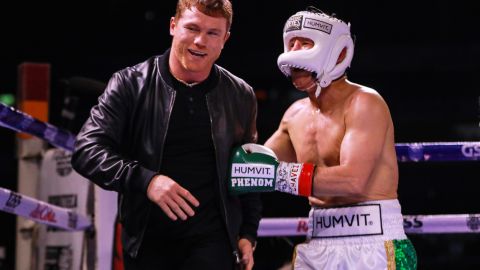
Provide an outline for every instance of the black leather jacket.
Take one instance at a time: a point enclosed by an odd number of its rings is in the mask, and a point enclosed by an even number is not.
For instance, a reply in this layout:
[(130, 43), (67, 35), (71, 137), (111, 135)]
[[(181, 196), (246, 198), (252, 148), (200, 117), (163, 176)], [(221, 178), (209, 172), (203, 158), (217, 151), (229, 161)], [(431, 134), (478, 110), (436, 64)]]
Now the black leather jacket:
[[(92, 108), (90, 116), (78, 134), (72, 159), (73, 168), (79, 173), (104, 189), (117, 191), (119, 195), (119, 218), (123, 225), (122, 239), (124, 249), (132, 257), (136, 257), (149, 219), (150, 207), (146, 193), (147, 188), (153, 176), (159, 173), (162, 161), (163, 150), (171, 112), (175, 100), (176, 92), (166, 81), (165, 70), (162, 66), (163, 61), (168, 61), (169, 50), (165, 54), (153, 57), (142, 63), (119, 71), (113, 74), (103, 94), (99, 97), (98, 104)], [(244, 237), (250, 240), (255, 240), (261, 213), (261, 202), (258, 194), (248, 194), (240, 196), (232, 196), (227, 193), (227, 184), (228, 162), (232, 147), (257, 140), (256, 120), (257, 105), (253, 90), (247, 83), (219, 66), (214, 65), (219, 77), (217, 86), (207, 94), (207, 105), (210, 116), (213, 141), (215, 150), (220, 194), (222, 205), (222, 215), (228, 231), (233, 250), (236, 250), (237, 237)]]

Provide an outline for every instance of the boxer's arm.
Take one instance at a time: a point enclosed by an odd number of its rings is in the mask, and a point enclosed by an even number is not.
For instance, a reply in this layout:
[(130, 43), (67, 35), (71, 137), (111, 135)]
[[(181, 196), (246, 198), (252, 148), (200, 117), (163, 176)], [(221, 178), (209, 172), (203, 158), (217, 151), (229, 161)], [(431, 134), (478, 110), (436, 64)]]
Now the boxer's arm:
[(284, 114), (278, 128), (272, 135), (265, 143), (264, 145), (269, 148), (272, 149), (278, 158), (280, 160), (288, 162), (296, 162), (296, 154), (292, 143), (290, 137), (288, 130), (288, 124), (291, 118), (295, 111), (295, 104), (293, 104)]
[(388, 127), (391, 120), (389, 111), (387, 106), (381, 97), (375, 93), (361, 92), (354, 97), (345, 118), (346, 130), (340, 149), (340, 163), (338, 166), (326, 167), (317, 167), (314, 179), (314, 191), (313, 193), (316, 197), (321, 196), (351, 196), (364, 195), (368, 182), (373, 170), (380, 158), (385, 141)]

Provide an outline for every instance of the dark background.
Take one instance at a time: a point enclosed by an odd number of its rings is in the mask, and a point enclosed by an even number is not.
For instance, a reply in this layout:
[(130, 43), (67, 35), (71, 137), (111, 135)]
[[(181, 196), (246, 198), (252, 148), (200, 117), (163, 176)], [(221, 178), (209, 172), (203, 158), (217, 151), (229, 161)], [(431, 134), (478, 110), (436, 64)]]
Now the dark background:
[[(231, 36), (218, 63), (249, 82), (259, 95), (259, 109), (258, 126), (261, 144), (273, 132), (288, 104), (302, 96), (279, 71), (276, 65), (276, 58), (282, 51), (282, 30), (285, 20), (296, 11), (312, 5), (352, 23), (352, 33), (356, 36), (355, 53), (349, 73), (349, 80), (377, 89), (389, 105), (395, 126), (396, 142), (478, 141), (480, 137), (480, 91), (477, 84), (480, 56), (478, 9), (472, 1), (303, 1), (263, 1), (233, 0), (234, 16)], [(107, 81), (113, 72), (142, 61), (154, 54), (160, 54), (170, 46), (171, 39), (168, 30), (169, 19), (174, 13), (176, 1), (120, 0), (96, 0), (53, 2), (23, 0), (0, 7), (0, 94), (17, 92), (17, 66), (23, 62), (44, 62), (52, 64), (50, 122), (76, 132), (96, 99), (98, 86)], [(451, 163), (400, 163), (399, 197), (405, 214), (449, 214), (480, 213), (477, 196), (478, 162)], [(419, 269), (478, 269), (480, 265), (478, 258), (480, 238), (477, 234), (453, 235), (410, 235), (416, 247), (419, 258)], [(256, 269), (274, 269), (290, 258), (293, 244), (303, 240), (299, 238), (261, 238), (259, 242), (256, 260)], [(16, 190), (16, 168), (14, 132), (1, 128), (0, 133), (0, 187)], [(265, 217), (306, 216), (308, 211), (306, 200), (283, 194), (263, 194)], [(7, 257), (3, 264), (5, 269), (12, 269), (14, 260), (14, 216), (0, 211), (0, 246), (7, 247)], [(78, 98), (75, 108), (76, 120), (69, 122), (59, 116), (67, 94)], [(72, 77), (86, 79), (91, 91), (78, 93), (72, 86)]]

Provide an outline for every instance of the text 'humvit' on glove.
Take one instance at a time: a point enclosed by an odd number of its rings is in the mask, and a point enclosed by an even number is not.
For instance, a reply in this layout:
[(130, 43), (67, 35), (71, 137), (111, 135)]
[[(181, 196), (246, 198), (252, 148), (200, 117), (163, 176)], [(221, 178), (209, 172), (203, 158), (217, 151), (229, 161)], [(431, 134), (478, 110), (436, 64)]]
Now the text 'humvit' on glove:
[(250, 143), (251, 144), (245, 144), (234, 149), (231, 158), (231, 164), (229, 178), (229, 189), (230, 193), (235, 194), (258, 192), (263, 192), (278, 191), (301, 196), (310, 196), (312, 192), (313, 175), (315, 166), (310, 163), (292, 163), (279, 161), (272, 150), (262, 145)]

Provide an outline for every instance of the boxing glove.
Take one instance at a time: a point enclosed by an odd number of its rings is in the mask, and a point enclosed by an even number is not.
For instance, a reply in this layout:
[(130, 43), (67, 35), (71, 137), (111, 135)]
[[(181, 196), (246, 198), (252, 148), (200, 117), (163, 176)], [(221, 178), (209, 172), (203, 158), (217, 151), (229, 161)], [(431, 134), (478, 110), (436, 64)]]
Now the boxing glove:
[(263, 192), (278, 191), (300, 196), (310, 196), (312, 191), (312, 183), (315, 166), (310, 163), (292, 163), (279, 161), (272, 150), (264, 146), (250, 143), (241, 146), (234, 149), (231, 158), (231, 163), (229, 175), (229, 192), (233, 194), (238, 194), (252, 192)]

